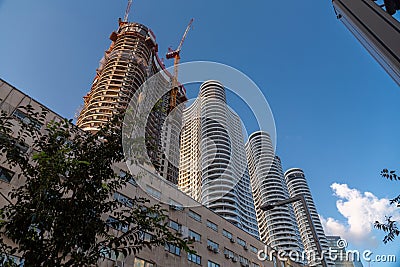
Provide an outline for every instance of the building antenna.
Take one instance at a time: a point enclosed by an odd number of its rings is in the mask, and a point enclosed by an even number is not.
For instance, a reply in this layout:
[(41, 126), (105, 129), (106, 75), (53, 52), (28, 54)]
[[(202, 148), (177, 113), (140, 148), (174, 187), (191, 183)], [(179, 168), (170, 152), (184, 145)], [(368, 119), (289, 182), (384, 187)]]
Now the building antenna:
[(123, 22), (128, 22), (128, 19), (132, 3), (133, 0), (128, 0), (128, 2), (124, 17)]

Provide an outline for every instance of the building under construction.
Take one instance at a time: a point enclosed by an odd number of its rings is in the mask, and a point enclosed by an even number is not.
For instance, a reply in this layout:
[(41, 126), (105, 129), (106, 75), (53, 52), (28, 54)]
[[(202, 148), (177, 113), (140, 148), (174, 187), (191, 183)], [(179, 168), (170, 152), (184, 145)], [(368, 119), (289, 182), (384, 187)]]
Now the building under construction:
[[(112, 43), (101, 60), (89, 93), (84, 98), (84, 105), (77, 120), (77, 125), (84, 130), (96, 132), (110, 119), (113, 114), (123, 114), (127, 108), (135, 93), (146, 80), (154, 74), (165, 68), (158, 56), (158, 47), (155, 36), (152, 31), (142, 24), (123, 21), (120, 18), (118, 30), (113, 32), (110, 37)], [(163, 96), (147, 118), (146, 127), (146, 144), (149, 157), (156, 170), (166, 179), (175, 184), (177, 183), (179, 159), (179, 144), (180, 120), (173, 120), (168, 127), (163, 126), (170, 110), (171, 95), (168, 93)], [(179, 104), (186, 100), (184, 88), (180, 86), (175, 100), (178, 107), (175, 113), (175, 117), (181, 114)], [(163, 78), (156, 80), (163, 88), (172, 86), (172, 76), (167, 71)]]

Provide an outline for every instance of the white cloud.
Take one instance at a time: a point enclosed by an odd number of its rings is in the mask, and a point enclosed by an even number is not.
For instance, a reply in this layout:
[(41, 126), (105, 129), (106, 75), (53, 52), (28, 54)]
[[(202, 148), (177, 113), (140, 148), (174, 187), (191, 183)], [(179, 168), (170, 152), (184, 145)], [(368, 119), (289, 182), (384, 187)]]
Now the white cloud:
[(345, 239), (350, 243), (362, 245), (376, 246), (379, 241), (372, 233), (374, 221), (384, 221), (385, 215), (394, 215), (395, 218), (400, 218), (400, 214), (396, 206), (390, 204), (390, 200), (385, 198), (380, 199), (370, 192), (365, 192), (363, 193), (356, 189), (349, 188), (347, 184), (343, 184), (333, 183), (331, 186), (335, 196), (339, 198), (336, 202), (337, 209), (344, 217), (347, 221), (343, 223), (335, 219), (330, 217), (326, 219), (320, 216), (326, 235), (338, 235)]

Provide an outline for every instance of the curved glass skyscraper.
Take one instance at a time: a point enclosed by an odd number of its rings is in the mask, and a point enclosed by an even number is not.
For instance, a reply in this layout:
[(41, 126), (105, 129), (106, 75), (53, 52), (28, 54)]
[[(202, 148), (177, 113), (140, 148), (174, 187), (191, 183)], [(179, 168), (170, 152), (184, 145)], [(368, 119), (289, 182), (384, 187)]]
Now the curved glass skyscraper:
[(280, 201), (289, 198), (288, 190), (284, 178), (280, 158), (275, 155), (271, 140), (269, 134), (261, 130), (250, 135), (249, 139), (246, 144), (246, 148), (253, 195), (256, 211), (260, 237), (263, 242), (277, 250), (283, 250), (287, 252), (294, 251), (301, 252), (303, 248), (292, 205), (280, 206), (268, 211), (264, 211), (259, 208), (264, 205)]
[[(308, 185), (303, 171), (298, 168), (293, 168), (285, 171), (285, 178), (288, 188), (290, 196), (293, 197), (299, 195), (303, 195), (306, 201), (316, 232), (323, 251), (328, 251), (328, 243), (319, 217)], [(317, 247), (313, 238), (310, 226), (308, 222), (306, 214), (302, 205), (300, 202), (294, 202), (293, 205), (294, 210), (298, 224), (302, 241), (306, 252), (317, 252)], [(312, 256), (316, 253), (307, 253), (308, 262), (310, 266), (317, 266), (320, 262), (313, 257)], [(328, 265), (334, 265), (333, 261), (329, 261), (329, 257), (325, 257)]]
[(258, 230), (247, 165), (245, 153), (242, 129), (240, 118), (227, 106), (224, 86), (217, 81), (210, 80), (203, 83), (200, 88), (199, 96), (191, 106), (184, 110), (183, 117), (183, 128), (181, 134), (181, 150), (178, 186), (183, 191), (232, 223), (254, 236), (258, 237)]

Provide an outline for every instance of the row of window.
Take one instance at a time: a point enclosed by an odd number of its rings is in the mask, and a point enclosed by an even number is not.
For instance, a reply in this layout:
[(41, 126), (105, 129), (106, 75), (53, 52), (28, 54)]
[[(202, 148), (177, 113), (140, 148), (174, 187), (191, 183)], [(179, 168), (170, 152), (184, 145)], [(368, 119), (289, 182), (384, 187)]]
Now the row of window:
[[(246, 266), (250, 266), (250, 261), (246, 258), (242, 256), (237, 254), (230, 250), (226, 248), (225, 247), (224, 252), (225, 258), (230, 259), (234, 262), (235, 262), (239, 261), (242, 265)], [(261, 267), (256, 263), (251, 263), (251, 266), (254, 267)]]
[[(245, 264), (249, 264), (249, 260), (241, 256), (236, 254), (225, 248), (224, 252), (227, 257)], [(165, 250), (175, 255), (181, 256), (181, 248), (175, 245), (167, 243), (165, 246)], [(182, 225), (170, 219), (167, 226), (182, 234)], [(200, 265), (202, 259), (200, 255), (188, 253), (187, 256), (189, 261)], [(187, 233), (189, 238), (194, 241), (201, 241), (201, 234), (189, 229)], [(128, 206), (129, 206), (129, 198), (119, 193), (114, 193), (114, 198)], [(159, 199), (160, 199), (162, 193), (152, 187), (148, 186), (146, 188), (147, 193)], [(208, 249), (219, 253), (219, 244), (209, 239), (208, 238), (207, 243)], [(203, 221), (201, 215), (189, 209), (188, 214), (189, 217), (199, 222)], [(232, 233), (223, 228), (222, 234), (233, 243), (235, 242)], [(114, 221), (112, 217), (110, 217), (110, 221), (116, 229), (124, 231), (128, 229)], [(208, 228), (218, 232), (218, 225), (209, 220), (207, 220), (206, 224)], [(242, 246), (247, 250), (247, 242), (237, 236), (237, 243)], [(139, 258), (137, 263), (142, 265), (135, 265), (135, 267), (140, 266), (150, 267), (154, 265), (143, 265), (145, 262)], [(179, 207), (182, 205), (170, 199), (170, 206)], [(258, 249), (250, 244), (250, 251), (257, 255)], [(221, 265), (212, 261), (208, 261), (208, 266), (216, 267)], [(252, 267), (258, 267), (259, 265), (255, 263), (252, 263)], [(149, 233), (146, 238), (152, 238)]]
[(168, 251), (173, 254), (180, 256), (181, 250), (181, 248), (175, 245), (168, 243), (166, 243), (165, 246), (165, 250)]
[(13, 116), (18, 119), (22, 121), (23, 123), (27, 124), (31, 124), (38, 130), (40, 130), (43, 126), (43, 124), (37, 120), (35, 119), (30, 118), (28, 115), (20, 110), (17, 109), (13, 112)]
[[(223, 236), (224, 236), (229, 239), (230, 239), (233, 244), (235, 241), (232, 234), (228, 231), (224, 229), (223, 230)], [(242, 246), (246, 249), (248, 249), (246, 241), (242, 240), (241, 238), (237, 237), (237, 243)], [(250, 246), (250, 251), (251, 251), (256, 254), (257, 254), (258, 250), (257, 248), (251, 245)]]
[[(234, 262), (239, 262), (245, 266), (258, 267), (260, 266), (256, 263), (251, 262), (246, 258), (226, 248), (224, 248), (224, 254), (227, 259), (230, 259)], [(108, 222), (110, 226), (123, 232), (127, 232), (128, 227), (121, 224), (114, 217), (109, 217)], [(165, 250), (177, 256), (181, 256), (181, 248), (173, 244), (167, 243), (165, 246)], [(154, 263), (138, 258), (136, 258), (134, 262), (134, 267), (155, 267)], [(187, 253), (188, 261), (201, 265), (202, 263), (202, 256), (192, 253)], [(210, 251), (214, 251), (215, 253), (219, 253), (219, 244), (207, 238), (207, 247)], [(167, 225), (171, 228), (182, 234), (182, 225), (170, 219)], [(189, 238), (194, 241), (201, 241), (201, 235), (189, 228), (187, 233)], [(119, 193), (115, 193), (114, 197), (125, 204), (129, 203), (129, 198)], [(188, 215), (197, 221), (201, 222), (201, 215), (189, 209)], [(235, 242), (232, 233), (223, 228), (222, 235), (230, 239), (233, 244)], [(207, 221), (207, 227), (217, 232), (218, 232), (218, 225), (208, 220)], [(140, 238), (148, 241), (152, 240), (153, 236), (145, 232), (143, 232)], [(247, 245), (245, 241), (238, 237), (237, 238), (237, 243), (244, 247), (247, 251)], [(206, 266), (213, 267), (219, 267), (219, 264), (209, 260)], [(258, 253), (258, 249), (250, 244), (250, 251), (256, 254)], [(278, 267), (275, 256), (273, 260), (274, 267)]]
[[(201, 265), (202, 263), (202, 257), (196, 254), (191, 253), (187, 253), (187, 255), (188, 261)], [(167, 243), (165, 246), (165, 250), (168, 251), (173, 254), (180, 256), (181, 249), (178, 247), (174, 245), (170, 244)], [(220, 265), (216, 263), (209, 260), (207, 266), (210, 267), (220, 267)], [(141, 266), (143, 265), (138, 265)], [(134, 266), (136, 267), (136, 265)]]
[[(201, 215), (200, 215), (195, 212), (191, 210), (189, 210), (188, 214), (189, 216), (197, 221), (201, 222)], [(218, 232), (218, 225), (209, 220), (207, 220), (207, 227), (217, 232)], [(231, 240), (231, 242), (235, 242), (232, 233), (224, 229), (223, 230), (222, 232), (223, 236), (224, 236)], [(248, 248), (246, 243), (247, 242), (242, 239), (238, 237), (237, 238), (237, 243), (242, 246), (247, 250)], [(257, 248), (251, 245), (250, 246), (250, 251), (256, 254), (257, 254), (258, 250)]]
[[(249, 260), (242, 256), (235, 253), (225, 247), (224, 251), (225, 257), (234, 261), (238, 261), (246, 265), (249, 264)], [(215, 253), (219, 253), (219, 244), (207, 238), (207, 247), (210, 251), (214, 251)], [(189, 240), (197, 241), (201, 241), (201, 235), (194, 231), (189, 228), (188, 233)], [(168, 251), (173, 254), (180, 256), (181, 250), (177, 247), (168, 243), (165, 248)], [(188, 260), (197, 264), (201, 264), (201, 256), (194, 254), (188, 253)], [(170, 220), (168, 224), (169, 227), (177, 231), (181, 231), (182, 225), (172, 220)], [(245, 241), (239, 238), (238, 239), (238, 243), (244, 246), (247, 245)], [(251, 245), (251, 251), (254, 253), (258, 253), (257, 248)], [(233, 235), (224, 229), (225, 236), (231, 236)], [(259, 267), (259, 265), (253, 262), (253, 267)], [(216, 224), (210, 224), (212, 228)], [(211, 262), (211, 264), (217, 264), (212, 262)], [(208, 221), (209, 223), (213, 222)], [(215, 265), (210, 265), (213, 266)]]
[[(10, 182), (15, 173), (1, 166), (0, 167), (0, 180), (7, 181), (5, 182)], [(118, 200), (120, 202), (129, 207), (132, 207), (133, 203), (133, 200), (130, 198), (124, 195), (117, 192), (115, 192), (114, 195), (114, 199)], [(137, 186), (137, 184), (133, 177), (129, 175), (128, 182), (133, 185), (136, 186)], [(128, 174), (122, 171), (121, 170), (120, 177), (123, 177)]]
[(126, 206), (132, 208), (133, 206), (133, 200), (130, 198), (118, 192), (115, 192), (113, 198), (114, 196), (114, 199)]

